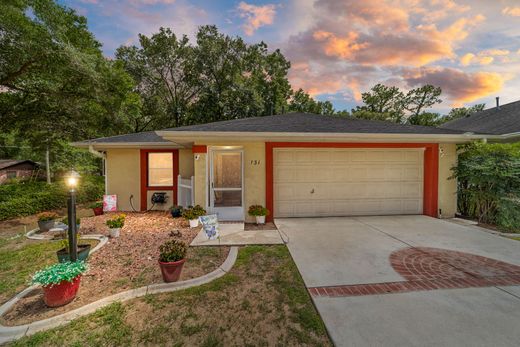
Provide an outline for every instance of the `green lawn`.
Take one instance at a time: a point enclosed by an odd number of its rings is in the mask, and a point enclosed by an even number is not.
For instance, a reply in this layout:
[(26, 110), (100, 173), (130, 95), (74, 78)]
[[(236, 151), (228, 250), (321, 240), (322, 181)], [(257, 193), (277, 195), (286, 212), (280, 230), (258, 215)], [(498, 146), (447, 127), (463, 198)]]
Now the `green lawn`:
[(80, 318), (63, 327), (39, 333), (12, 343), (11, 346), (109, 346), (132, 345), (205, 346), (331, 346), (323, 324), (312, 303), (294, 263), (286, 247), (279, 246), (253, 246), (241, 248), (237, 262), (231, 271), (223, 277), (205, 285), (167, 294), (150, 295), (123, 303), (115, 303), (85, 317)]
[[(57, 262), (56, 251), (61, 248), (61, 243), (54, 241), (39, 241), (26, 239), (24, 235), (14, 239), (0, 238), (0, 302), (5, 302), (17, 292), (26, 287), (33, 273), (47, 265)], [(97, 243), (97, 241), (85, 240), (86, 242)]]

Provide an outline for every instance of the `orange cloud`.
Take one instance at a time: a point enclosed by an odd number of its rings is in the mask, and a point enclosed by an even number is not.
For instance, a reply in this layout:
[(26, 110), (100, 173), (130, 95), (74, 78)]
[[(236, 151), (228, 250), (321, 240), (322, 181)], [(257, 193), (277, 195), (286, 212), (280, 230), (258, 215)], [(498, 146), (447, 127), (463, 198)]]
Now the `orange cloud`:
[(444, 93), (448, 95), (455, 105), (460, 105), (466, 102), (470, 102), (496, 92), (502, 89), (505, 79), (500, 74), (488, 72), (467, 73), (461, 70), (450, 68), (431, 67), (425, 68), (405, 72), (404, 78), (408, 85), (412, 87), (419, 85), (430, 84), (440, 86)]
[(520, 15), (520, 7), (507, 7), (502, 10), (502, 14), (510, 16), (519, 17)]
[(351, 58), (353, 53), (359, 50), (368, 46), (368, 43), (356, 43), (359, 36), (356, 32), (349, 32), (345, 37), (339, 37), (330, 32), (322, 31), (316, 31), (313, 35), (314, 39), (318, 41), (326, 41), (324, 48), (326, 54), (330, 56), (336, 56), (345, 59)]
[(259, 28), (263, 26), (272, 24), (274, 20), (276, 13), (276, 6), (272, 4), (262, 5), (264, 6), (257, 6), (243, 2), (240, 2), (237, 8), (240, 17), (246, 19), (246, 23), (242, 27), (245, 33), (249, 36), (253, 35), (255, 31)]
[(472, 53), (468, 53), (464, 55), (460, 58), (460, 62), (462, 66), (466, 66), (474, 64), (484, 65), (488, 65), (494, 61), (494, 57), (497, 56), (502, 57), (501, 60), (503, 63), (511, 52), (509, 50), (497, 49), (488, 49), (480, 52), (476, 55)]
[(481, 52), (480, 54), (484, 55), (497, 56), (505, 56), (510, 54), (510, 52), (509, 50), (497, 49), (489, 49)]

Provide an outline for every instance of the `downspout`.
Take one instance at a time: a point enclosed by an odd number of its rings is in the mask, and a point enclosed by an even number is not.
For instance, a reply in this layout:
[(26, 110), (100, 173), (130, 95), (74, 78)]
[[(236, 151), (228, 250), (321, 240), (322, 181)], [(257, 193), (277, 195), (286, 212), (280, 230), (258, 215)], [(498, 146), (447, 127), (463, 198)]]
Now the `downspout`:
[(89, 145), (88, 149), (90, 153), (99, 158), (102, 158), (102, 167), (105, 183), (105, 195), (108, 195), (108, 185), (107, 174), (106, 157), (106, 153), (104, 152), (98, 151), (94, 149), (93, 145)]

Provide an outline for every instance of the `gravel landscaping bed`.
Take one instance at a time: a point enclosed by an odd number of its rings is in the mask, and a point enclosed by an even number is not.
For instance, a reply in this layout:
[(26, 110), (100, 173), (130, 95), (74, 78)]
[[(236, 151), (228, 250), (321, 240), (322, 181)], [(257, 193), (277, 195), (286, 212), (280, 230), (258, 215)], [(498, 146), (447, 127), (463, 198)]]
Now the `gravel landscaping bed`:
[[(18, 325), (43, 319), (63, 313), (110, 295), (130, 289), (141, 287), (150, 284), (163, 282), (158, 264), (159, 253), (158, 248), (164, 242), (171, 239), (177, 239), (190, 244), (201, 228), (190, 229), (187, 221), (180, 218), (173, 219), (167, 212), (147, 212), (145, 213), (128, 213), (120, 237), (109, 241), (104, 247), (89, 257), (89, 271), (83, 276), (79, 292), (75, 300), (70, 304), (57, 308), (47, 308), (43, 302), (42, 289), (37, 289), (21, 300), (8, 312), (2, 318), (2, 322), (6, 325)], [(198, 247), (189, 249), (186, 262), (180, 280), (185, 280), (201, 276), (214, 270), (225, 260), (229, 251), (229, 247)], [(108, 235), (108, 229), (104, 224), (111, 214), (101, 216), (82, 218), (80, 234), (101, 234)]]

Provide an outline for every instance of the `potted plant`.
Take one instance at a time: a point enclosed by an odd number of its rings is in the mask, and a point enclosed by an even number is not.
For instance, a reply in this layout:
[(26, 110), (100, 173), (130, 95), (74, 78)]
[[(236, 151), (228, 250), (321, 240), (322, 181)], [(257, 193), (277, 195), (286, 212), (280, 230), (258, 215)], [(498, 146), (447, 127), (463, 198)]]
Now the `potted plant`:
[(163, 279), (166, 282), (174, 282), (178, 280), (181, 274), (182, 269), (185, 262), (185, 258), (187, 251), (187, 246), (184, 242), (180, 241), (174, 239), (166, 242), (159, 247), (160, 255), (159, 259), (159, 263)]
[(93, 210), (95, 216), (103, 215), (103, 202), (101, 201), (97, 201), (93, 203), (88, 206)]
[(199, 205), (195, 205), (197, 206), (187, 208), (183, 210), (182, 217), (189, 221), (190, 227), (190, 228), (194, 228), (198, 226), (199, 221), (198, 218), (206, 214), (206, 210)]
[(170, 212), (173, 218), (177, 218), (182, 216), (183, 208), (183, 207), (179, 205), (175, 205), (170, 208)]
[(269, 210), (261, 205), (251, 205), (249, 208), (248, 213), (250, 216), (254, 216), (256, 220), (256, 224), (265, 224), (265, 216), (269, 214)]
[(52, 307), (58, 307), (69, 303), (75, 298), (78, 291), (81, 278), (81, 276), (87, 269), (86, 264), (82, 261), (76, 262), (69, 262), (53, 264), (35, 273), (32, 279), (32, 284), (37, 284), (42, 286), (44, 294), (44, 301), (47, 306)]
[(119, 214), (106, 221), (106, 225), (109, 227), (110, 237), (115, 238), (119, 237), (121, 228), (125, 225), (124, 224), (126, 216), (125, 214)]
[(38, 226), (40, 231), (48, 231), (53, 228), (55, 227), (55, 220), (60, 217), (57, 213), (53, 212), (42, 212), (37, 215), (38, 219)]

